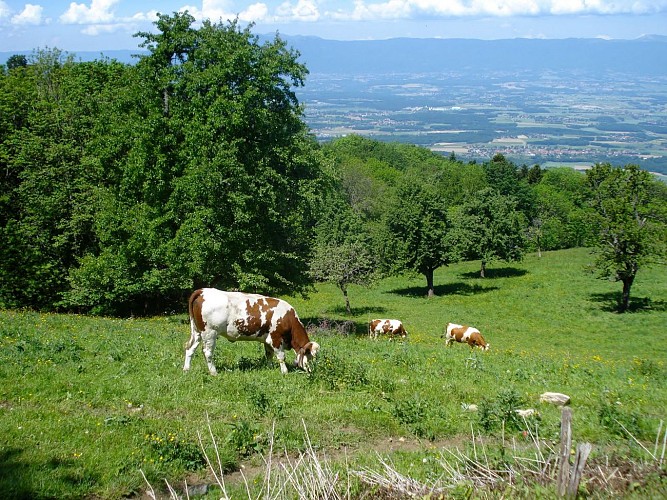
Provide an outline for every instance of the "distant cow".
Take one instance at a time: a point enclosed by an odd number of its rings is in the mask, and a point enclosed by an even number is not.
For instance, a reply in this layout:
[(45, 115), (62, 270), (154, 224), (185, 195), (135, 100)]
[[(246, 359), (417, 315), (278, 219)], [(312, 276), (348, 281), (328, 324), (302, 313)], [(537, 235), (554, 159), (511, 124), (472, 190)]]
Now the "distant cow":
[(454, 341), (464, 343), (464, 342), (469, 344), (471, 348), (478, 346), (484, 350), (488, 350), (490, 346), (484, 339), (478, 329), (465, 325), (461, 325), (452, 323), (448, 323), (444, 335), (446, 338), (446, 345), (450, 346)]
[(267, 359), (271, 359), (273, 353), (277, 357), (283, 375), (288, 371), (285, 361), (285, 350), (293, 349), (296, 354), (295, 365), (309, 372), (309, 363), (321, 347), (315, 342), (311, 342), (293, 307), (283, 300), (255, 294), (223, 291), (213, 288), (202, 288), (192, 293), (189, 300), (189, 311), (191, 330), (191, 337), (186, 345), (184, 371), (190, 370), (192, 356), (202, 340), (203, 348), (209, 371), (213, 375), (218, 374), (212, 360), (218, 334), (230, 341), (252, 341), (263, 342)]
[(369, 322), (369, 336), (376, 340), (379, 334), (383, 334), (388, 335), (392, 340), (395, 336), (399, 336), (402, 338), (406, 338), (408, 334), (401, 321), (394, 319), (374, 319)]

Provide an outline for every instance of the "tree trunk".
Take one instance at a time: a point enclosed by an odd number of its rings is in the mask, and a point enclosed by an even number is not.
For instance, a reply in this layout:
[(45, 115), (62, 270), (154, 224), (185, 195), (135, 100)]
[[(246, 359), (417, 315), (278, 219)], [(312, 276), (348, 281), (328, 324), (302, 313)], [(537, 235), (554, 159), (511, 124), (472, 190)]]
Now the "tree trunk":
[(428, 269), (425, 273), (427, 284), (428, 294), (427, 292), (428, 297), (433, 297), (435, 296), (434, 287), (434, 270), (432, 269)]
[(485, 278), (486, 263), (483, 259), (481, 262), (480, 276), (481, 278)]
[(634, 279), (635, 275), (625, 276), (622, 280), (623, 284), (623, 289), (621, 301), (619, 305), (619, 312), (621, 313), (625, 312), (629, 308), (630, 292)]
[(343, 294), (345, 298), (346, 308), (347, 314), (351, 316), (351, 308), (347, 290), (346, 288), (342, 288)]

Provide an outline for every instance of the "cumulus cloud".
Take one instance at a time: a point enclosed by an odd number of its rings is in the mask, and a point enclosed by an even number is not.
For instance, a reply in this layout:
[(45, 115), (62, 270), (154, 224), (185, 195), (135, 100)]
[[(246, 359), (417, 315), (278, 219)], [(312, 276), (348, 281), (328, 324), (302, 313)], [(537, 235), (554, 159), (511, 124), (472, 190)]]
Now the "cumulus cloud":
[(288, 1), (284, 2), (277, 7), (275, 19), (277, 21), (297, 21), (312, 22), (320, 20), (320, 13), (316, 2), (312, 0), (298, 0), (296, 4)]
[(114, 33), (118, 31), (122, 31), (128, 27), (125, 23), (114, 23), (112, 24), (92, 24), (85, 27), (81, 30), (81, 33), (91, 36), (96, 36), (104, 34)]
[(340, 9), (326, 13), (329, 17), (340, 20), (354, 20), (358, 21), (411, 19), (418, 18), (431, 18), (477, 16), (499, 17), (549, 15), (600, 14), (646, 14), (667, 11), (667, 0), (499, 0), (382, 0), (378, 1), (368, 0), (355, 0), (352, 8), (347, 10)]
[(263, 3), (256, 3), (249, 6), (245, 9), (237, 14), (241, 21), (251, 22), (258, 21), (262, 21), (266, 19), (268, 15), (269, 10), (267, 5)]
[(180, 9), (182, 11), (187, 9), (195, 18), (202, 19), (209, 19), (213, 21), (224, 20), (236, 17), (230, 10), (230, 2), (223, 0), (203, 0), (201, 9), (190, 5)]
[(43, 11), (43, 7), (38, 5), (26, 4), (23, 9), (20, 13), (13, 16), (11, 20), (12, 24), (17, 25), (40, 25), (43, 21), (42, 17)]
[(92, 0), (89, 7), (82, 3), (70, 3), (68, 10), (60, 16), (60, 21), (65, 24), (102, 24), (111, 23), (114, 19), (113, 8), (120, 0)]
[(207, 19), (213, 22), (226, 21), (238, 18), (241, 22), (257, 22), (266, 21), (270, 15), (270, 11), (268, 5), (262, 2), (253, 3), (244, 7), (242, 10), (234, 10), (233, 3), (225, 0), (203, 0), (201, 8), (189, 5), (185, 5), (178, 10), (181, 12), (188, 11), (194, 18), (200, 21)]

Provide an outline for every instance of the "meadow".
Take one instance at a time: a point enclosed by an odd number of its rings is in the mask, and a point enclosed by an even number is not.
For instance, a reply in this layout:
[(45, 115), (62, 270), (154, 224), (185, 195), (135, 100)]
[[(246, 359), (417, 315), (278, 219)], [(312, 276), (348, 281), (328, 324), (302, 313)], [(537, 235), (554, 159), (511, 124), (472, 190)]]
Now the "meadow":
[[(580, 495), (602, 498), (610, 494), (638, 498), (660, 497), (667, 493), (667, 473), (660, 455), (667, 411), (667, 268), (641, 269), (634, 286), (630, 313), (614, 313), (621, 284), (597, 279), (584, 269), (593, 260), (587, 248), (528, 255), (522, 263), (490, 265), (486, 279), (478, 278), (479, 262), (466, 262), (439, 269), (436, 275), (436, 297), (427, 298), (421, 276), (387, 278), (369, 288), (350, 287), (351, 317), (346, 316), (342, 293), (332, 285), (322, 284), (307, 296), (287, 297), (322, 349), (312, 374), (293, 369), (283, 377), (276, 362), (266, 365), (260, 344), (219, 342), (216, 353), (217, 378), (209, 375), (201, 352), (196, 353), (190, 373), (182, 373), (183, 347), (190, 333), (185, 309), (162, 317), (125, 319), (18, 311), (0, 311), (0, 498), (110, 498), (146, 496), (147, 482), (165, 496), (165, 480), (180, 492), (185, 479), (190, 484), (213, 484), (202, 449), (223, 469), (230, 498), (256, 498), (266, 478), (264, 461), (270, 452), (285, 451), (289, 457), (311, 449), (335, 470), (381, 470), (387, 462), (404, 476), (427, 485), (442, 482), (443, 450), (484, 449), (488, 463), (505, 463), (508, 442), (514, 451), (530, 450), (536, 440), (557, 450), (560, 428), (560, 408), (538, 401), (545, 390), (569, 394), (573, 413), (573, 445), (585, 441), (594, 445), (588, 467), (605, 470), (606, 484), (584, 473)], [(504, 483), (482, 490), (464, 476), (456, 484), (443, 485), (451, 498), (507, 496), (548, 498), (556, 496), (553, 484)], [(491, 347), (486, 353), (458, 344), (446, 349), (441, 335), (448, 321), (478, 326)], [(407, 341), (369, 340), (365, 326), (371, 317), (401, 318), (409, 333)], [(375, 490), (355, 475), (342, 485), (346, 496), (357, 499)], [(517, 418), (514, 410), (532, 408), (540, 413), (525, 420)], [(220, 489), (205, 487), (205, 497), (220, 498)]]

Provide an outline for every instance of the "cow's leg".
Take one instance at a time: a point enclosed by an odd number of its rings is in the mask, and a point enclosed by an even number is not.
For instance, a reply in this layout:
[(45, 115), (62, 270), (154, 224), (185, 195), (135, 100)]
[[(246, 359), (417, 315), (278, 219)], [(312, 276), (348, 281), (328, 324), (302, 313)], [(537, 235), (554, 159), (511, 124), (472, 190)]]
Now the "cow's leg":
[(216, 332), (209, 332), (203, 336), (203, 343), (204, 341), (203, 349), (209, 371), (211, 375), (217, 375), (217, 371), (213, 361), (213, 357), (216, 343)]
[(265, 343), (264, 344), (265, 354), (267, 365), (271, 362), (274, 355), (274, 349), (271, 344)]
[(185, 360), (183, 368), (184, 372), (190, 370), (192, 357), (200, 343), (201, 339), (201, 334), (193, 329), (191, 332), (191, 337), (189, 341), (186, 345), (185, 356)]

